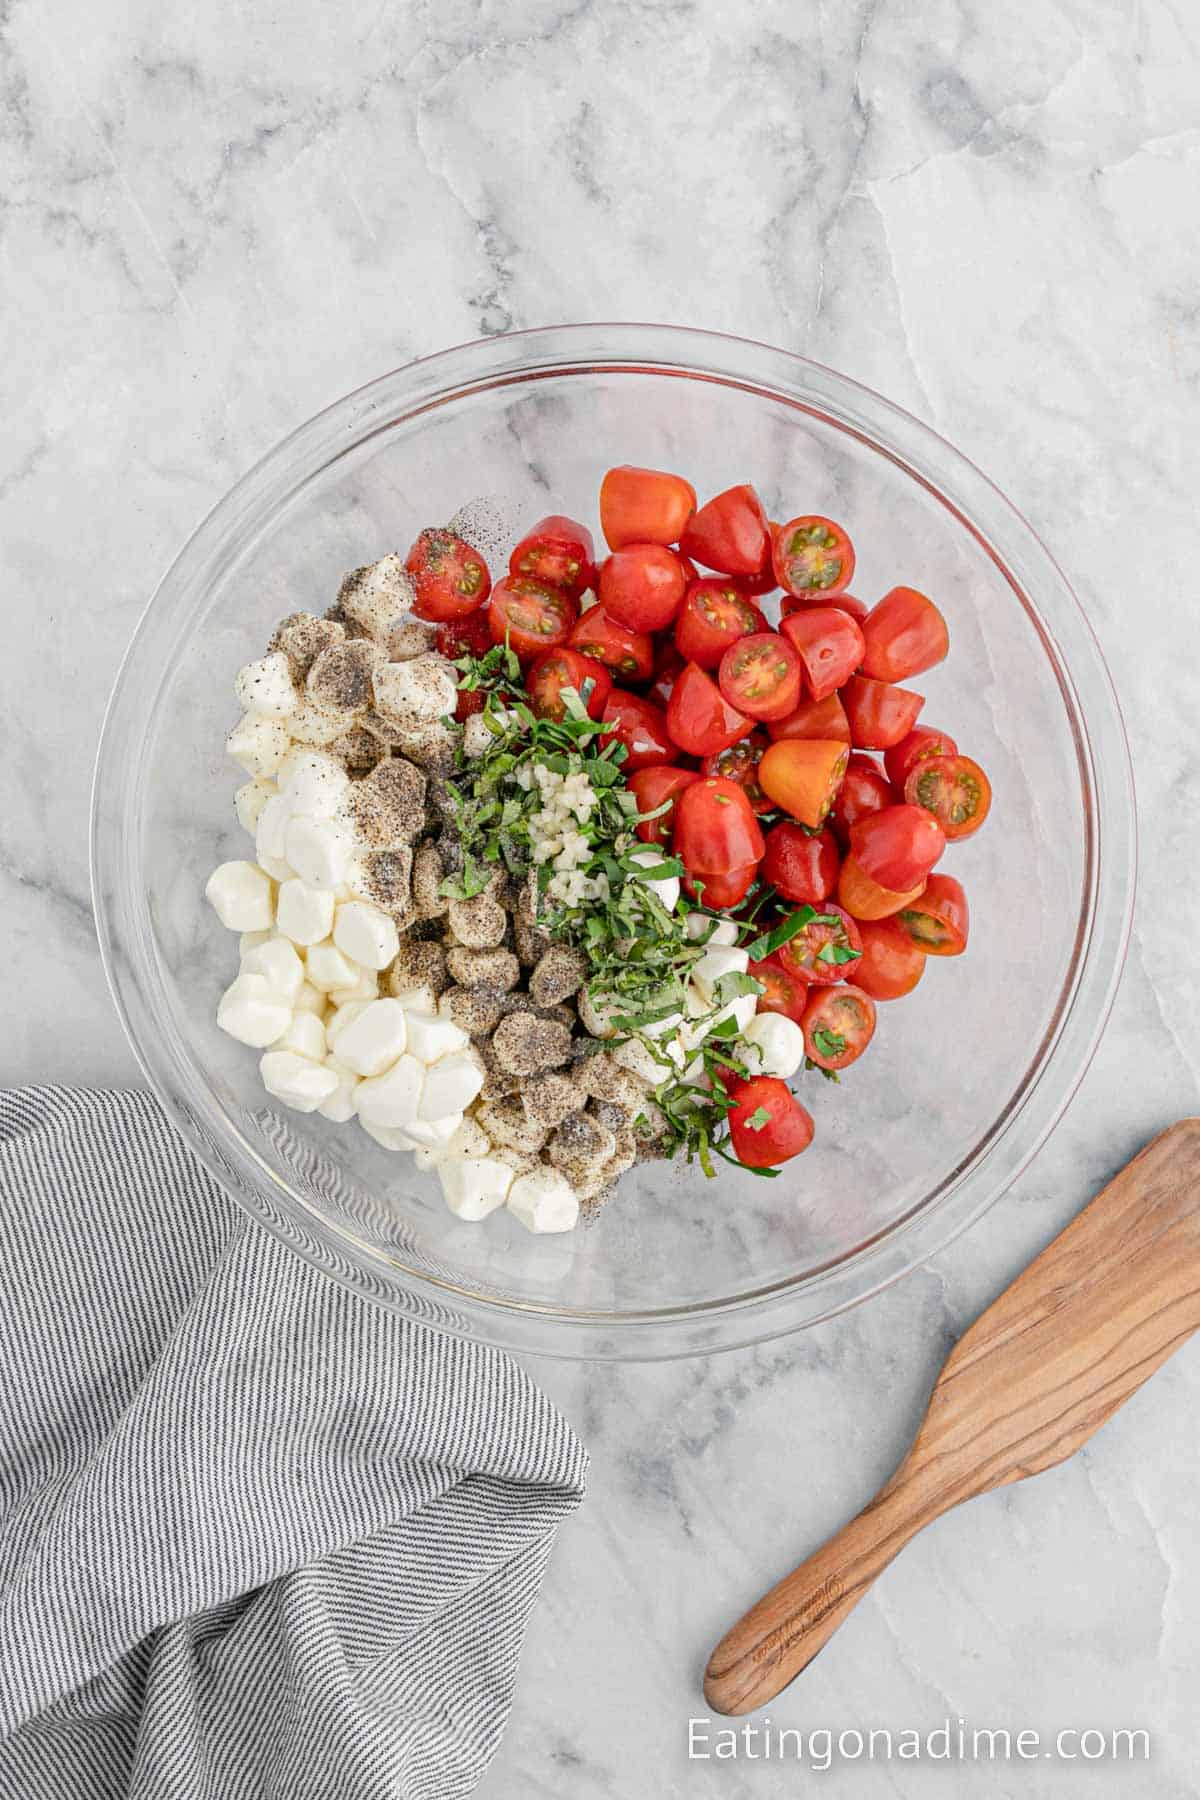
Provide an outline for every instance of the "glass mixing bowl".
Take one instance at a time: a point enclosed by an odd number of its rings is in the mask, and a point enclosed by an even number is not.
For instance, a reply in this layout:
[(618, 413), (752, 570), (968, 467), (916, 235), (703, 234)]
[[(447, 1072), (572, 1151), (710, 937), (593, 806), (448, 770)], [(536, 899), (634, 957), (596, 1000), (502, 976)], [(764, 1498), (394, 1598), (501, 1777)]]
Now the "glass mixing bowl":
[[(100, 748), (93, 803), (93, 884), (102, 948), (114, 996), (147, 1079), (204, 1164), (251, 1214), (334, 1279), (414, 1317), (521, 1350), (572, 1356), (654, 1357), (713, 1350), (786, 1333), (855, 1303), (926, 1259), (1002, 1193), (1058, 1120), (1099, 1038), (1119, 976), (1135, 884), (1135, 830), (1130, 768), (1118, 706), (1098, 648), (1066, 581), (1030, 527), (978, 469), (905, 412), (841, 375), (777, 349), (716, 334), (654, 326), (579, 325), (491, 338), (408, 365), (338, 402), (283, 441), (220, 502), (183, 550), (146, 610), (115, 687)], [(920, 681), (927, 713), (991, 772), (995, 798), (989, 826), (946, 858), (970, 892), (974, 934), (964, 959), (933, 960), (912, 997), (885, 1007), (871, 1052), (837, 1087), (809, 1074), (802, 1092), (818, 1123), (815, 1145), (774, 1180), (659, 1163), (634, 1169), (593, 1225), (564, 1237), (532, 1237), (506, 1212), (473, 1226), (447, 1212), (436, 1180), (347, 1127), (280, 1109), (261, 1088), (256, 1055), (216, 1030), (216, 999), (235, 971), (236, 947), (202, 897), (212, 866), (247, 849), (231, 807), (239, 774), (223, 753), (236, 668), (261, 651), (281, 614), (331, 605), (343, 572), (399, 547), (479, 494), (502, 495), (529, 522), (554, 509), (595, 521), (599, 477), (616, 462), (679, 469), (703, 496), (750, 478), (775, 519), (812, 511), (843, 520), (859, 552), (854, 588), (869, 603), (899, 580), (933, 594), (950, 622), (951, 658)]]

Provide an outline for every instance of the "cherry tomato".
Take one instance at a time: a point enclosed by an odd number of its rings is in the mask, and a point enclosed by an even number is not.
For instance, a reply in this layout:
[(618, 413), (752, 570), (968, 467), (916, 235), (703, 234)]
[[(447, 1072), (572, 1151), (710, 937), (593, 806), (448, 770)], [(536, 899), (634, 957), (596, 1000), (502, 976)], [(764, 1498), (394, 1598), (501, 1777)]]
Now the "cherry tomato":
[(855, 748), (885, 750), (899, 743), (912, 729), (924, 702), (923, 696), (900, 687), (856, 675), (850, 678), (840, 693), (850, 725), (853, 743)]
[(938, 821), (947, 839), (956, 840), (973, 835), (985, 821), (991, 806), (991, 787), (987, 776), (977, 763), (965, 756), (940, 754), (920, 760), (909, 773), (904, 790), (906, 800), (928, 810)]
[(773, 560), (777, 579), (786, 592), (793, 595), (832, 594), (847, 588), (853, 573), (856, 558), (849, 537), (839, 525), (821, 516), (799, 516), (780, 527), (774, 538)]
[(459, 619), (445, 621), (438, 625), (434, 640), (436, 652), (452, 661), (467, 655), (481, 658), (494, 646), (486, 611), (480, 609)]
[(680, 792), (702, 778), (695, 770), (659, 765), (653, 765), (636, 770), (628, 781), (629, 790), (633, 793), (640, 814), (649, 814), (668, 803), (671, 809), (652, 819), (643, 819), (635, 826), (638, 837), (645, 843), (669, 845), (673, 832), (674, 802)]
[(614, 738), (624, 744), (627, 753), (620, 766), (625, 776), (651, 765), (671, 764), (677, 760), (678, 753), (668, 731), (666, 718), (661, 709), (641, 697), (614, 687), (607, 698), (601, 717), (611, 729), (597, 739), (602, 748)]
[(666, 709), (676, 681), (685, 666), (685, 660), (676, 649), (673, 640), (668, 639), (661, 642), (655, 652), (653, 679), (647, 691), (647, 698)]
[(744, 636), (767, 629), (766, 620), (761, 612), (732, 581), (706, 577), (689, 588), (675, 624), (675, 643), (681, 655), (706, 670), (714, 669), (731, 645)]
[(654, 668), (654, 648), (650, 634), (643, 632), (635, 632), (611, 619), (597, 604), (585, 611), (571, 633), (570, 642), (572, 647), (607, 667), (616, 678), (636, 682), (649, 680)]
[(500, 580), (492, 590), (488, 611), (489, 625), (494, 642), (504, 642), (506, 637), (512, 650), (523, 662), (567, 642), (578, 615), (578, 603), (561, 590), (521, 577), (509, 577)]
[(862, 667), (864, 674), (871, 678), (888, 682), (900, 682), (924, 671), (945, 659), (949, 648), (949, 633), (944, 618), (932, 601), (915, 589), (899, 586), (889, 591), (871, 611), (863, 627), (866, 649)]
[(773, 592), (779, 587), (769, 550), (762, 568), (754, 574), (730, 576), (730, 578), (742, 593), (754, 599)]
[(951, 956), (960, 954), (966, 949), (969, 933), (969, 911), (965, 893), (960, 883), (952, 877), (941, 874), (930, 875), (923, 893), (897, 912), (895, 921), (918, 949), (929, 955)]
[(416, 595), (413, 609), (417, 617), (438, 623), (471, 614), (485, 602), (491, 590), (490, 574), (483, 558), (460, 537), (446, 529), (426, 528), (420, 534), (408, 552), (404, 567), (415, 585)]
[(814, 835), (789, 822), (781, 822), (772, 827), (767, 834), (761, 873), (764, 879), (789, 901), (818, 905), (829, 897), (836, 889), (840, 858), (838, 847), (831, 831), (826, 828)]
[(812, 985), (833, 985), (853, 973), (861, 952), (861, 940), (856, 922), (839, 904), (825, 903), (821, 911), (779, 950), (781, 965), (797, 979)]
[(704, 566), (727, 574), (756, 577), (760, 574), (770, 554), (770, 535), (765, 514), (756, 491), (748, 484), (741, 484), (723, 491), (692, 515), (680, 540), (680, 547), (685, 554)]
[(827, 594), (819, 593), (796, 595), (785, 594), (781, 602), (781, 616), (786, 617), (813, 607), (834, 607), (845, 612), (861, 625), (868, 615), (869, 609), (866, 604), (848, 592)]
[(872, 921), (894, 915), (920, 897), (924, 886), (924, 882), (906, 891), (896, 891), (882, 886), (864, 873), (852, 851), (844, 858), (840, 871), (837, 891), (839, 904), (858, 921)]
[(762, 758), (759, 767), (759, 784), (776, 804), (804, 824), (816, 828), (824, 824), (845, 772), (849, 753), (845, 743), (837, 740), (788, 739), (774, 742)]
[(840, 741), (850, 746), (850, 726), (840, 699), (836, 694), (822, 701), (802, 700), (793, 713), (781, 720), (767, 722), (768, 733), (773, 740), (813, 738)]
[(710, 676), (690, 662), (677, 678), (667, 709), (668, 730), (676, 745), (688, 754), (702, 757), (716, 754), (750, 733), (753, 721), (730, 705)]
[(745, 1082), (730, 1082), (727, 1089), (733, 1105), (727, 1116), (734, 1153), (745, 1166), (757, 1168), (778, 1166), (804, 1151), (812, 1141), (815, 1127), (811, 1116), (781, 1079), (761, 1075)]
[(720, 777), (703, 777), (676, 795), (673, 847), (685, 866), (684, 885), (691, 896), (720, 912), (738, 904), (752, 885), (764, 848), (762, 833), (744, 790), (736, 783)]
[(800, 699), (802, 680), (802, 664), (799, 655), (787, 639), (772, 631), (752, 633), (741, 638), (726, 651), (719, 666), (718, 682), (722, 693), (731, 705), (759, 720), (783, 719), (793, 712)]
[(765, 956), (761, 962), (751, 963), (750, 968), (755, 980), (762, 982), (763, 990), (754, 1011), (780, 1013), (795, 1025), (799, 1025), (808, 1002), (808, 984), (783, 966), (777, 950), (773, 956)]
[(671, 473), (624, 465), (609, 469), (601, 483), (599, 504), (602, 531), (610, 548), (615, 550), (629, 543), (650, 542), (672, 545), (678, 541), (696, 505), (695, 489), (684, 478)]
[(878, 1002), (901, 998), (913, 990), (924, 974), (926, 958), (909, 933), (899, 924), (898, 915), (872, 921), (862, 921), (859, 926), (863, 950), (862, 956), (854, 967), (854, 984)]
[(895, 891), (906, 891), (924, 882), (945, 849), (945, 836), (933, 815), (919, 806), (906, 803), (893, 806), (859, 820), (850, 830), (850, 846), (862, 873), (880, 886)]
[(917, 726), (898, 743), (886, 751), (884, 761), (889, 781), (902, 793), (909, 774), (918, 761), (934, 756), (954, 757), (957, 753), (957, 744), (949, 734), (932, 727)]
[(872, 757), (856, 750), (850, 754), (845, 775), (832, 809), (832, 824), (843, 840), (848, 841), (851, 828), (862, 818), (897, 804), (899, 797)]
[(769, 743), (763, 733), (754, 730), (750, 735), (714, 755), (704, 758), (701, 764), (701, 773), (706, 776), (719, 776), (735, 781), (744, 789), (757, 816), (776, 810), (773, 802), (766, 796), (758, 782), (758, 764)]
[(876, 1019), (875, 1004), (870, 995), (856, 986), (848, 984), (811, 994), (803, 1019), (806, 1054), (810, 1060), (826, 1070), (837, 1071), (846, 1068), (860, 1057), (874, 1034)]
[(463, 722), (468, 718), (483, 711), (486, 704), (486, 692), (479, 689), (468, 690), (460, 689), (457, 698), (454, 716), (457, 722)]
[(633, 630), (651, 632), (663, 629), (672, 623), (683, 601), (686, 585), (683, 567), (675, 553), (661, 544), (629, 544), (613, 553), (599, 566), (598, 593), (600, 603), (609, 617)]
[(576, 599), (594, 580), (594, 553), (591, 533), (585, 526), (563, 515), (550, 515), (537, 523), (516, 546), (510, 556), (509, 567), (511, 575), (527, 577), (562, 589)]
[(803, 665), (809, 693), (814, 701), (826, 699), (838, 689), (859, 666), (863, 652), (863, 634), (856, 621), (847, 613), (836, 607), (813, 607), (804, 609), (781, 620), (780, 630), (797, 652)]
[(569, 648), (564, 647), (544, 653), (532, 666), (525, 681), (531, 709), (537, 716), (561, 721), (566, 711), (562, 696), (563, 688), (573, 688), (580, 696), (591, 718), (600, 719), (613, 685), (610, 673), (603, 665)]

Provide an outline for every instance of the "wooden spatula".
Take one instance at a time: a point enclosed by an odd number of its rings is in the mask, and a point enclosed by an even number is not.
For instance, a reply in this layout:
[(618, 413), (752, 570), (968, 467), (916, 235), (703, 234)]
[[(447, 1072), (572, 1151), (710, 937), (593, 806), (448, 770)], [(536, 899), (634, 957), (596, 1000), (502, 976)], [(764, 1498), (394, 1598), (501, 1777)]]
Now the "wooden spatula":
[(861, 1513), (760, 1600), (719, 1643), (708, 1662), (704, 1686), (707, 1703), (723, 1714), (744, 1714), (766, 1703), (808, 1665), (885, 1567), (918, 1530), (961, 1501), (1052, 1467), (1074, 1453), (1200, 1325), (1200, 1118), (1176, 1123), (1144, 1149), (972, 1325), (953, 1350), (939, 1375), (914, 1442), (897, 1471)]

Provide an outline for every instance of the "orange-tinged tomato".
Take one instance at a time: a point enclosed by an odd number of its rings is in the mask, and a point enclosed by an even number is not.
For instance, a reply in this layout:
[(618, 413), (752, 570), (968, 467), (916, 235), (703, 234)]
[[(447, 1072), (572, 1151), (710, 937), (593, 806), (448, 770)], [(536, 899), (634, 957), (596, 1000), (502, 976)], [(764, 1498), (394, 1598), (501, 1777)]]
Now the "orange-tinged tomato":
[(840, 904), (855, 920), (866, 921), (880, 919), (893, 915), (919, 898), (924, 888), (923, 882), (907, 892), (897, 892), (883, 887), (865, 874), (852, 851), (844, 860), (839, 873), (838, 898)]
[(599, 502), (602, 531), (610, 548), (615, 550), (629, 543), (652, 542), (668, 545), (677, 543), (696, 505), (695, 489), (683, 477), (667, 472), (625, 465), (611, 468), (602, 479)]
[(816, 828), (821, 826), (829, 812), (845, 772), (849, 753), (844, 741), (805, 739), (776, 740), (764, 754), (759, 765), (758, 779), (763, 791), (780, 807), (803, 824)]
[(960, 954), (966, 949), (969, 933), (969, 912), (965, 891), (955, 878), (941, 874), (930, 875), (924, 891), (896, 913), (897, 923), (919, 949), (928, 955), (952, 956)]

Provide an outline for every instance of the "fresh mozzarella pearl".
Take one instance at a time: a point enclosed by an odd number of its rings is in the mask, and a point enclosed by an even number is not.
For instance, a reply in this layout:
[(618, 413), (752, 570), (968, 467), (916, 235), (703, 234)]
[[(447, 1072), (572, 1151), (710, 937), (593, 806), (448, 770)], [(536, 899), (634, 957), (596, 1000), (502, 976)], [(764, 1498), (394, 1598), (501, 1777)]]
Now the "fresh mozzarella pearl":
[(745, 974), (749, 966), (748, 952), (739, 948), (724, 945), (708, 948), (703, 955), (690, 969), (690, 980), (702, 997), (711, 1004), (715, 1000), (717, 984), (725, 976), (731, 974)]
[(365, 1010), (366, 1002), (349, 1002), (338, 1006), (325, 1022), (327, 1041), (331, 1051), (336, 1051), (337, 1041), (344, 1029)]
[(334, 1040), (338, 1059), (362, 1077), (378, 1077), (405, 1052), (407, 1041), (406, 1017), (403, 1008), (394, 999), (376, 999), (365, 1004), (353, 1019), (338, 1029)]
[(383, 1074), (361, 1082), (357, 1091), (358, 1115), (365, 1124), (402, 1129), (419, 1116), (425, 1072), (422, 1065), (413, 1057), (404, 1054)]
[(287, 1027), (292, 1015), (291, 1007), (259, 973), (240, 974), (221, 997), (217, 1012), (217, 1025), (229, 1035), (254, 1048), (264, 1048), (275, 1041)]
[(266, 942), (246, 952), (241, 961), (241, 973), (261, 975), (290, 1008), (294, 1006), (304, 980), (304, 966), (290, 943), (283, 937), (272, 937)]
[(691, 940), (701, 942), (711, 947), (736, 945), (738, 938), (738, 928), (731, 920), (717, 919), (704, 913), (692, 913), (687, 916), (685, 923), (686, 934)]
[(246, 714), (281, 719), (291, 713), (297, 705), (297, 696), (292, 680), (288, 658), (281, 652), (275, 652), (242, 666), (235, 680), (236, 695)]
[(290, 1024), (270, 1048), (277, 1050), (285, 1050), (317, 1062), (323, 1062), (327, 1051), (325, 1028), (320, 1018), (310, 1012), (293, 1012)]
[(746, 1045), (744, 1056), (745, 1066), (753, 1072), (788, 1079), (800, 1069), (805, 1057), (804, 1035), (801, 1027), (791, 1019), (778, 1013), (765, 1012), (756, 1014), (741, 1031)]
[[(507, 1207), (529, 1231), (537, 1233), (563, 1232), (572, 1229), (577, 1222), (579, 1210), (577, 1197), (565, 1178), (555, 1169), (539, 1169), (515, 1178), (507, 1194)], [(463, 1167), (477, 1167), (473, 1164)]]
[(405, 1009), (406, 1013), (414, 1013), (426, 1016), (437, 1013), (437, 998), (431, 986), (423, 984), (419, 986), (402, 990), (393, 995)]
[(316, 943), (308, 948), (306, 956), (307, 976), (312, 985), (327, 993), (337, 989), (353, 988), (359, 974), (358, 966), (336, 948), (331, 940)]
[(359, 1123), (371, 1138), (383, 1147), (394, 1152), (407, 1152), (411, 1150), (411, 1144), (405, 1132), (399, 1129), (376, 1124), (360, 1116)]
[(279, 772), (280, 791), (288, 798), (295, 814), (318, 819), (332, 818), (343, 804), (350, 790), (350, 779), (343, 767), (335, 758), (318, 750), (294, 748), (286, 759)]
[(660, 1061), (640, 1039), (632, 1038), (617, 1048), (612, 1054), (615, 1061), (651, 1086), (656, 1087), (673, 1074), (672, 1060)]
[(288, 751), (291, 740), (288, 731), (279, 720), (246, 714), (226, 738), (226, 751), (252, 777), (266, 778), (275, 774)]
[(435, 1121), (413, 1120), (404, 1129), (414, 1149), (418, 1148), (435, 1151), (446, 1147), (463, 1121), (462, 1115), (451, 1115)]
[[(667, 912), (673, 912), (680, 896), (680, 882), (677, 876), (666, 876), (656, 879), (649, 879), (639, 875), (637, 879), (653, 892)], [(668, 859), (667, 852), (648, 846), (644, 846), (631, 852), (628, 860), (645, 868), (653, 868)]]
[(468, 1034), (450, 1020), (439, 1017), (435, 1014), (419, 1012), (405, 1005), (408, 1029), (408, 1050), (426, 1065), (434, 1064), (442, 1057), (466, 1050), (470, 1042)]
[(257, 858), (258, 865), (274, 882), (279, 883), (292, 877), (293, 871), (289, 863), (284, 860), (260, 854)]
[(324, 1017), (327, 1002), (325, 995), (306, 979), (302, 984), (293, 1004), (294, 1012), (310, 1012), (320, 1018)]
[(253, 779), (239, 787), (235, 794), (235, 810), (239, 823), (251, 836), (255, 836), (259, 817), (266, 802), (277, 794), (278, 790), (273, 782), (260, 779)]
[(485, 1157), (469, 1160), (450, 1160), (440, 1164), (439, 1175), (446, 1204), (453, 1214), (465, 1221), (478, 1222), (503, 1205), (514, 1183), (513, 1170), (496, 1158)]
[(577, 999), (577, 1009), (581, 1021), (590, 1035), (604, 1039), (618, 1035), (617, 1029), (611, 1022), (612, 1014), (621, 1009), (609, 999), (593, 998), (585, 988), (580, 990)]
[(456, 674), (441, 657), (429, 656), (398, 662), (386, 662), (375, 669), (373, 677), (375, 699), (378, 709), (395, 717), (432, 721), (454, 711), (457, 700)]
[(329, 998), (334, 1004), (339, 1006), (351, 1001), (372, 1001), (378, 996), (378, 979), (374, 972), (359, 967), (352, 985), (331, 989)]
[(396, 923), (390, 915), (366, 901), (350, 901), (337, 906), (333, 930), (333, 939), (338, 948), (361, 965), (372, 970), (383, 969), (396, 958), (399, 947), (399, 938)]
[(343, 583), (339, 603), (343, 611), (379, 643), (386, 643), (390, 632), (408, 616), (415, 598), (415, 585), (405, 569), (403, 558), (394, 551), (367, 568), (357, 571)]
[(307, 946), (316, 944), (329, 937), (332, 930), (335, 906), (334, 896), (330, 891), (313, 887), (294, 876), (281, 884), (277, 898), (276, 921), (279, 931), (294, 942)]
[(322, 889), (336, 889), (345, 878), (354, 854), (354, 839), (343, 825), (335, 821), (293, 816), (288, 825), (286, 836), (286, 858), (293, 871), (310, 885)]
[(239, 860), (222, 863), (210, 876), (204, 893), (225, 927), (240, 932), (270, 929), (273, 922), (273, 906), (271, 880), (264, 871), (248, 861)]
[(359, 1084), (359, 1077), (335, 1057), (328, 1056), (324, 1066), (336, 1074), (338, 1085), (325, 1101), (321, 1103), (318, 1109), (322, 1116), (336, 1123), (346, 1123), (356, 1115), (356, 1091)]
[(485, 1078), (485, 1072), (477, 1054), (471, 1049), (442, 1057), (427, 1070), (417, 1116), (425, 1120), (435, 1120), (454, 1114), (462, 1114), (479, 1093)]
[(255, 836), (257, 857), (260, 862), (266, 857), (278, 861), (286, 861), (286, 832), (292, 816), (292, 808), (285, 794), (277, 793), (267, 800), (259, 815)]
[(239, 938), (239, 953), (242, 957), (249, 951), (263, 943), (270, 941), (276, 935), (272, 930), (263, 929), (259, 930), (242, 932)]
[[(684, 1016), (678, 1012), (673, 1012), (664, 1018), (643, 1025), (638, 1028), (644, 1036), (657, 1039), (675, 1033), (684, 1023)], [(618, 1009), (618, 1016), (622, 1016)]]
[(345, 728), (345, 721), (341, 716), (324, 710), (304, 697), (288, 719), (288, 729), (293, 739), (306, 745), (321, 746), (330, 744), (341, 735)]
[(336, 1089), (339, 1080), (333, 1071), (300, 1055), (284, 1050), (270, 1050), (260, 1060), (260, 1072), (267, 1091), (293, 1109), (303, 1112), (314, 1112)]

